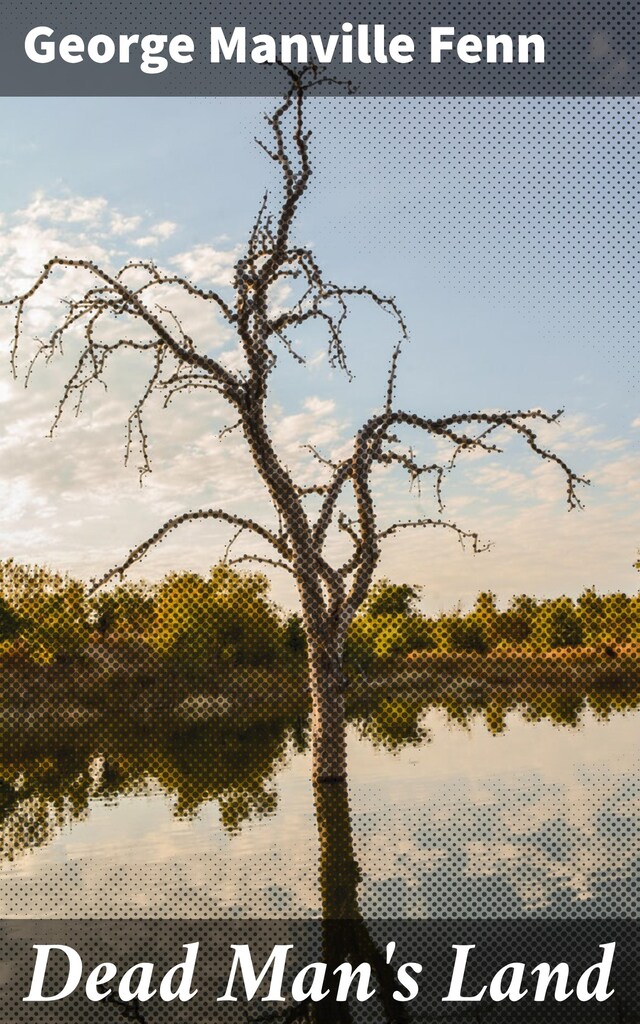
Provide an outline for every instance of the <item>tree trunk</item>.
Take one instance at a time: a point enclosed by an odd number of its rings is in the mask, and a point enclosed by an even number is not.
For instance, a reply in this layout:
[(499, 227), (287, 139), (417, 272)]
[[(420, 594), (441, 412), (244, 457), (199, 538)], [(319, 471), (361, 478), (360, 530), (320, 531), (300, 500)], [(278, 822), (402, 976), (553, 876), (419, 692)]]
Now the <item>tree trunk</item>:
[(314, 782), (325, 783), (343, 782), (347, 779), (345, 701), (342, 668), (342, 652), (333, 649), (330, 641), (322, 643), (315, 638), (309, 637), (309, 680), (312, 703), (311, 728), (312, 744), (312, 774)]

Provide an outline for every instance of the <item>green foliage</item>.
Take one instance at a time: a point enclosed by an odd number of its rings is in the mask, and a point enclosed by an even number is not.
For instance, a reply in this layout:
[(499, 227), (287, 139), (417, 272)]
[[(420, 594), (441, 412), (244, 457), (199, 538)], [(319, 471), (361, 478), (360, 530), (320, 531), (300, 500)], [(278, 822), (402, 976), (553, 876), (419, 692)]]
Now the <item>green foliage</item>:
[(466, 617), (457, 617), (451, 620), (446, 624), (445, 631), (448, 635), (448, 643), (451, 650), (459, 652), (473, 652), (481, 654), (487, 653), (489, 649), (495, 646), (499, 638), (500, 615), (497, 608), (495, 595), (489, 592), (483, 592), (478, 595), (472, 611)]
[(583, 635), (586, 642), (593, 644), (601, 641), (607, 625), (602, 597), (592, 588), (587, 588), (578, 599), (577, 604), (578, 611), (583, 630)]
[(543, 602), (537, 614), (532, 637), (533, 642), (536, 646), (549, 649), (576, 647), (582, 644), (584, 635), (583, 626), (579, 615), (571, 599), (564, 597)]
[(69, 581), (64, 587), (52, 593), (35, 595), (20, 608), (22, 623), (21, 634), (34, 660), (44, 663), (63, 660), (70, 660), (80, 655), (86, 647), (90, 631), (88, 608), (83, 585), (75, 581)]
[(538, 611), (537, 603), (535, 599), (526, 595), (521, 595), (511, 599), (506, 611), (498, 613), (496, 629), (498, 640), (503, 642), (507, 645), (517, 645), (527, 642), (531, 636)]
[(414, 651), (434, 650), (437, 645), (434, 635), (433, 624), (423, 616), (413, 613), (407, 614), (395, 613), (371, 615), (368, 611), (356, 618), (349, 632), (347, 648), (347, 661), (350, 666), (359, 670), (369, 671), (379, 663), (386, 665)]
[(57, 660), (74, 658), (81, 654), (86, 646), (90, 630), (87, 604), (83, 584), (72, 581), (56, 593), (35, 596), (22, 610), (26, 623), (23, 633), (33, 657), (44, 664)]
[(398, 614), (378, 617), (376, 624), (380, 623), (380, 630), (376, 633), (374, 641), (374, 652), (377, 659), (385, 661), (418, 650), (433, 650), (436, 645), (433, 635), (432, 627), (429, 621), (418, 615), (409, 615), (405, 616)]
[(42, 567), (26, 567), (9, 560), (0, 564), (0, 597), (11, 606), (15, 632), (33, 660), (42, 664), (73, 659), (81, 654), (86, 647), (90, 633), (89, 608), (83, 584), (66, 576), (52, 572)]
[[(430, 651), (457, 654), (486, 655), (492, 651), (518, 650), (559, 651), (589, 646), (600, 648), (607, 656), (614, 657), (621, 646), (640, 642), (640, 596), (630, 597), (622, 593), (599, 595), (592, 589), (586, 589), (576, 602), (567, 597), (539, 601), (528, 595), (513, 596), (505, 610), (500, 610), (492, 592), (481, 592), (469, 613), (442, 614), (436, 619), (424, 617), (414, 610), (415, 592), (409, 587), (391, 584), (385, 580), (374, 588), (363, 612), (355, 620), (350, 631), (347, 664), (353, 670), (367, 673), (387, 670), (392, 664), (417, 651)], [(383, 609), (395, 608), (394, 614)]]
[(409, 616), (415, 612), (415, 603), (419, 597), (419, 589), (405, 584), (392, 584), (388, 579), (383, 579), (372, 586), (363, 610), (365, 615), (374, 618), (381, 616)]
[[(10, 560), (0, 563), (0, 655), (21, 651), (37, 663), (63, 662), (81, 656), (99, 643), (130, 644), (126, 658), (157, 656), (185, 677), (214, 681), (220, 669), (243, 669), (250, 671), (285, 666), (289, 675), (303, 667), (308, 645), (301, 616), (294, 614), (285, 619), (270, 599), (268, 579), (262, 574), (243, 574), (223, 564), (213, 568), (208, 576), (192, 573), (172, 573), (158, 585), (124, 584), (89, 600), (82, 583), (42, 567), (21, 566)], [(485, 655), (492, 651), (531, 650), (540, 652), (593, 647), (614, 658), (625, 645), (640, 643), (640, 597), (617, 593), (601, 595), (590, 587), (575, 601), (567, 597), (541, 600), (525, 595), (514, 597), (502, 611), (491, 592), (480, 592), (471, 610), (429, 618), (417, 611), (418, 588), (385, 580), (376, 584), (349, 629), (346, 652), (346, 667), (354, 674), (386, 673), (413, 653)]]
[(222, 665), (238, 667), (273, 664), (283, 644), (283, 629), (275, 609), (267, 600), (268, 581), (260, 574), (243, 575), (225, 566), (216, 566), (208, 579), (194, 573), (172, 574), (163, 581), (155, 594), (155, 625), (150, 637), (152, 645), (159, 654), (197, 673), (206, 672)]
[(42, 566), (28, 566), (17, 563), (11, 558), (0, 562), (0, 594), (7, 603), (14, 609), (18, 609), (30, 601), (45, 593), (59, 592), (69, 579)]
[(610, 644), (624, 644), (634, 639), (637, 635), (637, 602), (621, 592), (604, 595), (601, 600), (604, 622), (603, 639)]
[(152, 631), (155, 621), (154, 597), (152, 591), (144, 585), (129, 584), (116, 587), (113, 591), (98, 595), (93, 603), (96, 630), (100, 636), (127, 640), (144, 638)]
[(0, 642), (13, 639), (19, 634), (20, 628), (20, 620), (18, 615), (4, 598), (0, 597)]
[(470, 616), (468, 619), (461, 619), (453, 624), (450, 635), (450, 646), (453, 651), (464, 652), (475, 652), (484, 655), (489, 649), (489, 643), (487, 637), (487, 632), (481, 623)]
[(306, 654), (307, 646), (307, 641), (302, 620), (298, 614), (293, 614), (286, 621), (284, 633), (284, 642), (286, 649), (295, 655), (301, 655)]

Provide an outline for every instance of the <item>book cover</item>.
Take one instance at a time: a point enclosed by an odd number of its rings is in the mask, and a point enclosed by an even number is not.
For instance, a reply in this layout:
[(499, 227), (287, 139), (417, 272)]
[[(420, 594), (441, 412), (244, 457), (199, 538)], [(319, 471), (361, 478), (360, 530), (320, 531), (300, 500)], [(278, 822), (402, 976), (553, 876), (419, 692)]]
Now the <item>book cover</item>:
[(638, 86), (637, 5), (489, 5), (293, 4), (256, 10), (244, 3), (67, 4), (31, 1), (1, 13), (0, 304), (0, 621), (1, 1021), (364, 1021), (549, 1020), (633, 1022), (637, 1019), (638, 656), (640, 643), (637, 362)]

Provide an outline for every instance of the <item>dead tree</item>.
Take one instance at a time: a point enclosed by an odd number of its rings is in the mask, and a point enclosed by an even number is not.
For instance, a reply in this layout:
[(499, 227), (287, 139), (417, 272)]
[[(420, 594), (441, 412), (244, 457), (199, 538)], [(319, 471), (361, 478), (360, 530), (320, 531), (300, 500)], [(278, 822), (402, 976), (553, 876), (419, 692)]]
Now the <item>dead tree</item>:
[[(168, 401), (179, 390), (207, 389), (229, 406), (280, 523), (275, 529), (222, 508), (205, 508), (177, 513), (93, 586), (98, 587), (127, 571), (172, 531), (193, 520), (217, 520), (270, 545), (270, 555), (247, 553), (235, 561), (251, 559), (287, 569), (297, 585), (308, 642), (309, 682), (312, 700), (313, 773), (316, 781), (344, 780), (346, 771), (343, 661), (348, 630), (371, 585), (385, 539), (409, 527), (442, 526), (478, 547), (478, 536), (446, 518), (441, 498), (442, 480), (464, 451), (497, 452), (500, 431), (517, 435), (537, 457), (555, 464), (565, 479), (569, 507), (579, 505), (576, 488), (582, 481), (561, 457), (545, 448), (536, 435), (536, 425), (554, 423), (560, 415), (539, 410), (461, 413), (435, 419), (396, 407), (395, 390), (398, 362), (408, 331), (396, 300), (366, 287), (347, 287), (330, 282), (310, 249), (292, 241), (293, 223), (310, 181), (309, 132), (304, 121), (305, 96), (321, 79), (312, 67), (298, 74), (289, 71), (290, 87), (268, 121), (271, 140), (259, 144), (280, 171), (283, 194), (272, 213), (265, 195), (242, 256), (237, 261), (230, 295), (197, 287), (185, 278), (161, 271), (153, 262), (136, 261), (111, 274), (90, 260), (52, 257), (29, 289), (2, 305), (15, 307), (13, 371), (23, 333), (23, 312), (49, 278), (61, 269), (90, 276), (90, 285), (81, 297), (67, 300), (66, 311), (52, 334), (40, 342), (35, 358), (51, 361), (74, 330), (81, 337), (78, 361), (64, 388), (54, 420), (54, 429), (67, 406), (79, 408), (88, 386), (103, 379), (113, 356), (124, 351), (146, 353), (152, 357), (152, 372), (128, 419), (128, 452), (138, 439), (145, 469), (150, 469), (143, 413), (151, 397), (159, 393)], [(350, 304), (357, 299), (369, 301), (390, 317), (396, 336), (381, 405), (355, 433), (349, 455), (336, 462), (316, 451), (318, 482), (309, 487), (296, 481), (275, 445), (268, 412), (271, 376), (284, 354), (303, 361), (296, 349), (297, 330), (315, 321), (326, 329), (330, 364), (348, 372), (344, 328)], [(206, 352), (206, 338), (199, 343), (187, 334), (175, 312), (154, 302), (154, 294), (172, 289), (209, 305), (234, 333), (244, 358), (244, 369), (232, 370)], [(374, 502), (371, 473), (380, 467), (399, 467), (413, 482), (431, 478), (435, 491), (435, 515), (381, 526)], [(446, 461), (420, 461), (406, 435), (431, 437), (451, 449)], [(340, 531), (350, 544), (349, 554), (339, 565), (329, 559), (326, 548), (332, 532)], [(102, 329), (107, 321), (138, 324), (145, 337), (107, 337)], [(274, 306), (274, 289), (295, 281), (301, 294), (283, 310)]]

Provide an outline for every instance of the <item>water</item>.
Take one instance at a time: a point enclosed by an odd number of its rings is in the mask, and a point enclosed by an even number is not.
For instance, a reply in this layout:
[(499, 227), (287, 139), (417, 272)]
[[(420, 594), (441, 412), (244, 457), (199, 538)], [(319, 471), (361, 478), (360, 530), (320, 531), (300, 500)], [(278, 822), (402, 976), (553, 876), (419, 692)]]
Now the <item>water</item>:
[[(640, 712), (632, 710), (603, 720), (585, 710), (577, 727), (526, 720), (518, 710), (508, 712), (498, 736), (489, 731), (483, 717), (472, 717), (467, 727), (452, 724), (441, 709), (422, 712), (418, 731), (405, 746), (386, 737), (386, 745), (363, 738), (363, 724), (350, 726), (349, 743), (351, 817), (355, 852), (362, 876), (358, 889), (359, 906), (366, 916), (406, 917), (597, 916), (636, 917), (640, 791), (637, 769)], [(308, 754), (294, 727), (286, 723), (259, 733), (234, 734), (229, 724), (175, 738), (156, 756), (161, 741), (136, 735), (130, 749), (98, 756), (95, 737), (48, 740), (42, 750), (35, 740), (24, 740), (30, 767), (17, 804), (4, 812), (4, 854), (0, 868), (0, 917), (300, 917), (319, 915), (318, 852)]]

